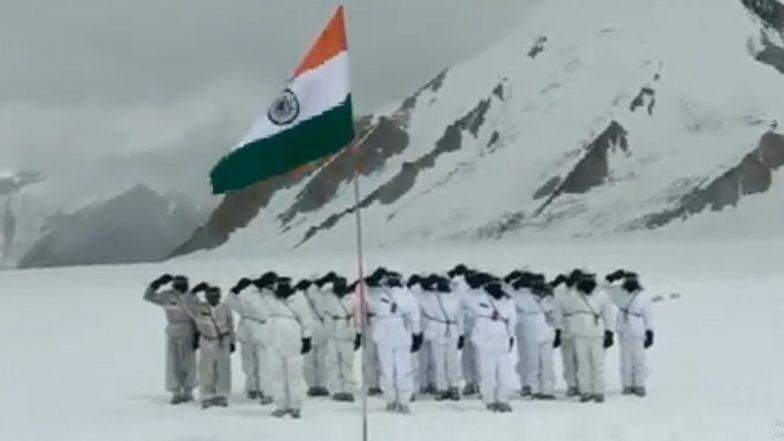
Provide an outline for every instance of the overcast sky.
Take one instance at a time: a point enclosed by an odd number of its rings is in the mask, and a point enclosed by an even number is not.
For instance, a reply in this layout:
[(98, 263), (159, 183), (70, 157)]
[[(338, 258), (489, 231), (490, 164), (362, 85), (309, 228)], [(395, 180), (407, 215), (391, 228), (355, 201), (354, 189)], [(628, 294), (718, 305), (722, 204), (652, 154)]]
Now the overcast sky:
[(3, 0), (0, 9), (0, 170), (10, 167), (60, 168), (94, 154), (179, 146), (194, 139), (192, 133), (211, 128), (231, 134), (236, 124), (237, 141), (257, 109), (265, 108), (339, 2), (347, 7), (355, 105), (360, 113), (405, 96), (442, 69), (476, 53), (511, 30), (534, 0), (271, 0)]

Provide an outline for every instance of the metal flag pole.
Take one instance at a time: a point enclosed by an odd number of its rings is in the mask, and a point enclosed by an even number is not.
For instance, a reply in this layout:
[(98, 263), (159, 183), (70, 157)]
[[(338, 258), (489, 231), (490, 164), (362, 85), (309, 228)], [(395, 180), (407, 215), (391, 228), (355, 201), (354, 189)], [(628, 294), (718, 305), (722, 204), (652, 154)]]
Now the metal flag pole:
[(360, 198), (359, 175), (358, 170), (355, 170), (354, 184), (355, 206), (356, 232), (357, 254), (358, 286), (359, 290), (359, 314), (360, 332), (362, 341), (361, 360), (361, 380), (360, 384), (361, 394), (362, 420), (362, 441), (368, 441), (368, 417), (367, 419), (368, 408), (367, 404), (368, 386), (367, 358), (369, 354), (367, 347), (368, 336), (367, 335), (367, 303), (364, 279), (362, 227), (360, 208)]
[(362, 142), (366, 140), (373, 131), (369, 130), (363, 137), (355, 140), (349, 149), (354, 154), (354, 178), (353, 182), (355, 202), (354, 210), (356, 227), (357, 262), (359, 306), (358, 310), (359, 318), (359, 331), (361, 335), (361, 379), (360, 383), (362, 415), (362, 441), (368, 441), (369, 432), (368, 421), (368, 382), (369, 374), (367, 369), (368, 365), (368, 358), (371, 354), (368, 350), (367, 322), (368, 318), (367, 295), (365, 282), (364, 269), (363, 232), (360, 204), (361, 200), (358, 149)]

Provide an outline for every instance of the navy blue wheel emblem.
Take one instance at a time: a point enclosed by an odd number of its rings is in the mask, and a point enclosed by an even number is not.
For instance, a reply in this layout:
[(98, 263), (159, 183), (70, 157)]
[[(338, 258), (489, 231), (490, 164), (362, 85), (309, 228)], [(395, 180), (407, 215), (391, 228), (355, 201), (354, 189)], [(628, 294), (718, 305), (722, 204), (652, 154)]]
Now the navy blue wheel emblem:
[(300, 105), (295, 93), (288, 88), (285, 88), (281, 93), (273, 102), (268, 111), (268, 118), (273, 124), (281, 126), (289, 124), (295, 120), (299, 115), (300, 111)]

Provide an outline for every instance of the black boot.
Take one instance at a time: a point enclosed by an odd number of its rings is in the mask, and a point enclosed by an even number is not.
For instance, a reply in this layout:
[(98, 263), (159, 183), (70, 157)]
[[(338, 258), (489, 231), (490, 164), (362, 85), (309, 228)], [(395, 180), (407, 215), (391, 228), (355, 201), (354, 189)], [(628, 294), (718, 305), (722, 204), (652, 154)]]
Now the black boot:
[(450, 398), (450, 395), (448, 391), (440, 391), (435, 394), (435, 400), (438, 401), (442, 401), (446, 400)]
[(459, 388), (455, 387), (451, 387), (448, 392), (449, 394), (449, 399), (453, 401), (460, 401), (460, 393)]
[(383, 394), (382, 390), (380, 388), (376, 387), (373, 387), (368, 390), (368, 396), (379, 396)]

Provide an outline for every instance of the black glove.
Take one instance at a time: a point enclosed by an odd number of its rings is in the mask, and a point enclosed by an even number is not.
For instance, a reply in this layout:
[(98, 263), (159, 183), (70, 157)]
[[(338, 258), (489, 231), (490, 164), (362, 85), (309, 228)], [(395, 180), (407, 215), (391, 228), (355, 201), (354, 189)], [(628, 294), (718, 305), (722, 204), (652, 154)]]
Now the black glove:
[(460, 335), (457, 342), (457, 348), (458, 350), (462, 350), (464, 347), (465, 340), (464, 335)]
[(171, 282), (173, 280), (173, 276), (169, 274), (163, 274), (158, 278), (151, 283), (151, 286), (155, 288), (155, 289), (159, 288), (159, 287)]
[(604, 336), (604, 340), (603, 345), (605, 349), (607, 349), (613, 346), (614, 342), (614, 335), (612, 331), (606, 330), (605, 331)]
[(193, 340), (192, 347), (193, 351), (195, 351), (199, 349), (200, 345), (200, 334), (197, 330), (193, 335)]
[(361, 346), (362, 340), (362, 335), (358, 333), (357, 333), (354, 340), (354, 351), (358, 351)]
[(412, 339), (412, 341), (411, 352), (414, 353), (419, 351), (423, 343), (423, 335), (424, 334), (421, 333), (417, 334), (413, 334)]
[(562, 334), (560, 329), (556, 329), (555, 331), (555, 335), (553, 343), (553, 348), (556, 349), (560, 347), (562, 343)]
[(236, 344), (234, 343), (230, 343), (229, 349), (230, 347), (230, 353), (234, 353), (236, 350)]
[(514, 346), (514, 337), (510, 337), (509, 340), (509, 352), (511, 352)]
[(567, 282), (568, 281), (568, 277), (567, 276), (563, 274), (559, 274), (551, 283), (551, 287), (555, 288), (562, 284)]
[(302, 342), (301, 354), (306, 354), (310, 352), (312, 348), (312, 342), (311, 338), (304, 338), (303, 337)]
[(617, 280), (619, 280), (625, 277), (626, 272), (621, 269), (619, 269), (609, 274), (605, 277), (606, 281), (611, 283)]
[(193, 288), (191, 292), (192, 294), (196, 294), (200, 292), (205, 291), (209, 288), (209, 284), (205, 282), (201, 282)]
[(231, 290), (232, 293), (237, 294), (238, 294), (245, 289), (254, 283), (248, 278), (241, 278)]
[(645, 335), (644, 348), (647, 349), (651, 347), (653, 345), (654, 341), (654, 331), (652, 330), (646, 330)]

